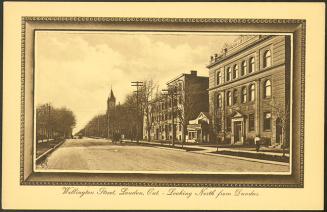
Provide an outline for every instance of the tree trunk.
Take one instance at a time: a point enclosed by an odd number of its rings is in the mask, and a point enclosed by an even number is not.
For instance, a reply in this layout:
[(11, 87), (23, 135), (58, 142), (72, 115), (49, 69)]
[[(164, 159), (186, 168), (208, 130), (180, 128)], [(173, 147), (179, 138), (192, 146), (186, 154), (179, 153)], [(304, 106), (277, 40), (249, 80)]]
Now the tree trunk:
[(151, 136), (150, 138), (151, 134), (151, 131), (150, 133), (151, 129), (151, 128), (147, 130), (147, 135), (148, 139), (147, 139), (149, 143), (151, 140)]

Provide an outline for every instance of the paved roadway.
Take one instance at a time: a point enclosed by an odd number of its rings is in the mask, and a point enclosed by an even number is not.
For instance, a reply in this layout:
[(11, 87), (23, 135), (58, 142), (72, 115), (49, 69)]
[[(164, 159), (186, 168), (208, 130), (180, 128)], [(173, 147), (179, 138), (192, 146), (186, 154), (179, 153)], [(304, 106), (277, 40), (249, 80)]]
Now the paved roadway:
[(50, 169), (53, 170), (94, 170), (117, 171), (192, 171), (229, 172), (279, 172), (288, 171), (289, 167), (276, 164), (269, 164), (223, 157), (218, 155), (209, 155), (199, 154), (172, 149), (154, 147), (150, 147), (133, 144), (113, 144), (109, 141), (104, 139), (82, 138), (84, 139), (69, 139), (49, 156), (43, 163), (37, 166), (37, 169), (42, 170)]

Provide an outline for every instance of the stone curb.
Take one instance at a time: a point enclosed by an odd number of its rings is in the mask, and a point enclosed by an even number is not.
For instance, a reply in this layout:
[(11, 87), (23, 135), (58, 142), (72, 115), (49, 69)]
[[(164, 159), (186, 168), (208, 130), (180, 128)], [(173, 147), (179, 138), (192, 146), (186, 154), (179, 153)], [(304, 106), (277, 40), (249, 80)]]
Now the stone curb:
[(37, 158), (36, 159), (36, 163), (38, 164), (43, 160), (56, 149), (66, 141), (67, 140), (63, 140), (63, 141), (59, 143), (53, 147), (42, 154)]

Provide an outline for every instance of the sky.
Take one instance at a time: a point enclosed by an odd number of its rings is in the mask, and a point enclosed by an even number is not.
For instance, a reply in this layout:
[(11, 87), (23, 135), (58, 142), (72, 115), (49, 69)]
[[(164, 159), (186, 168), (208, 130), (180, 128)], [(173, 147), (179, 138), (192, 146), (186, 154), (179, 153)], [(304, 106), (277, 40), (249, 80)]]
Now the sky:
[(50, 103), (55, 107), (65, 107), (71, 109), (75, 115), (77, 123), (74, 132), (78, 131), (84, 127), (90, 119), (96, 115), (104, 114), (106, 110), (106, 101), (110, 93), (111, 86), (116, 97), (116, 102), (123, 103), (127, 94), (131, 93), (136, 88), (131, 86), (131, 81), (140, 81), (151, 78), (159, 84), (160, 88), (164, 88), (166, 82), (183, 73), (188, 73), (192, 70), (197, 70), (199, 76), (208, 76), (208, 66), (210, 56), (219, 52), (225, 43), (230, 43), (236, 39), (237, 35), (207, 34), (155, 33), (137, 32), (130, 33), (124, 32), (101, 32), (57, 31), (37, 31), (35, 39), (35, 97), (36, 105)]

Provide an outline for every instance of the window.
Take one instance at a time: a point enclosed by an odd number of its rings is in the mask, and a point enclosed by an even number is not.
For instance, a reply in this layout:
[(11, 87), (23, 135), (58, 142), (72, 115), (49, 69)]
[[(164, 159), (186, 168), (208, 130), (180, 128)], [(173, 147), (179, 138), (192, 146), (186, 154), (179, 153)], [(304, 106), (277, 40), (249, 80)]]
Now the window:
[(266, 50), (263, 55), (263, 68), (266, 68), (271, 66), (271, 52), (270, 50)]
[(242, 103), (245, 103), (247, 99), (247, 91), (246, 87), (243, 87), (242, 90), (242, 95), (241, 99)]
[(266, 80), (264, 83), (264, 97), (266, 98), (271, 96), (271, 81), (270, 80)]
[(252, 73), (254, 71), (255, 67), (255, 62), (254, 57), (251, 57), (249, 61), (249, 73)]
[(221, 94), (218, 94), (217, 97), (217, 104), (218, 108), (221, 108), (222, 106), (222, 99)]
[(230, 91), (228, 91), (227, 94), (227, 105), (229, 105), (230, 106), (232, 102), (232, 96)]
[(230, 81), (231, 79), (231, 69), (229, 66), (227, 69), (226, 77), (226, 81)]
[(245, 75), (247, 71), (247, 65), (246, 61), (243, 61), (241, 64), (241, 76)]
[(233, 104), (237, 104), (238, 98), (238, 94), (236, 88), (233, 92)]
[(227, 117), (226, 120), (226, 129), (227, 131), (231, 131), (231, 117)]
[(255, 118), (254, 114), (249, 114), (249, 131), (254, 131), (255, 129)]
[(249, 87), (249, 101), (254, 101), (255, 97), (255, 85), (253, 84), (252, 83)]
[(219, 70), (217, 73), (217, 85), (221, 84), (222, 82), (221, 78), (222, 79), (221, 73)]
[(264, 130), (271, 130), (271, 112), (265, 112), (264, 115), (263, 119), (264, 117)]
[(238, 66), (236, 63), (233, 68), (233, 79), (237, 78), (238, 76)]

